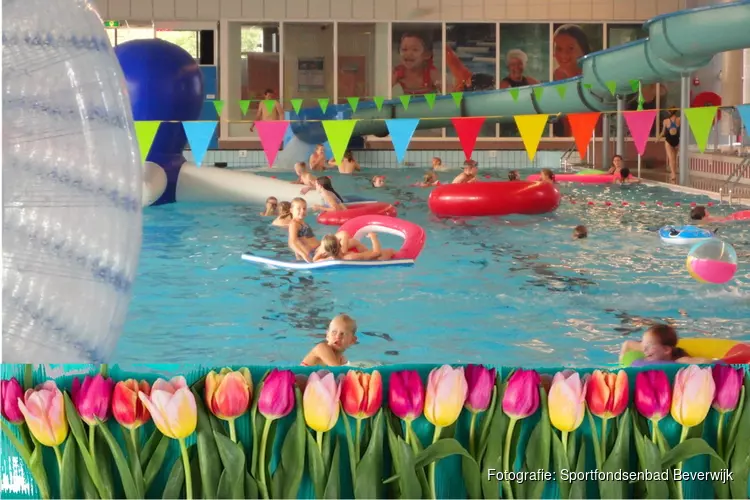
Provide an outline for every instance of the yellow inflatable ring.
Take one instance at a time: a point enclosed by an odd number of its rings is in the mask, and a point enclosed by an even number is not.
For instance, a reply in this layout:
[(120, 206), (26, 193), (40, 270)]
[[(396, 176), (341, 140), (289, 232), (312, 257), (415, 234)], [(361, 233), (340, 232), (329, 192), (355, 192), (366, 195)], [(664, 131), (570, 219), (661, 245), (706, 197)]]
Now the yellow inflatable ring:
[[(745, 364), (750, 363), (750, 344), (728, 339), (706, 338), (690, 338), (680, 340), (676, 346), (685, 351), (689, 357), (715, 359), (730, 364)], [(631, 351), (624, 356), (621, 363), (624, 368), (630, 366), (635, 362), (643, 359), (643, 353), (639, 351)], [(641, 365), (644, 366), (652, 364), (647, 362)]]

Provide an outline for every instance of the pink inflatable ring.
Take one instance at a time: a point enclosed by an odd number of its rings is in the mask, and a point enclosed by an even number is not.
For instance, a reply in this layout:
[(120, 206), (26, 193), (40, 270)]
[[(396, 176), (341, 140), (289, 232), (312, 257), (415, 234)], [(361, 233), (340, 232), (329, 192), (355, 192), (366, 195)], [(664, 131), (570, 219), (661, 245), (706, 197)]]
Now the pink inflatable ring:
[(349, 220), (340, 227), (338, 231), (345, 231), (353, 238), (362, 241), (368, 232), (391, 234), (403, 238), (404, 242), (399, 251), (394, 254), (392, 260), (415, 260), (424, 248), (426, 237), (425, 231), (420, 226), (405, 220), (387, 216), (377, 215), (364, 215)]
[(324, 225), (340, 225), (352, 219), (365, 215), (380, 215), (392, 217), (397, 217), (397, 210), (393, 205), (382, 202), (364, 202), (358, 203), (346, 204), (346, 210), (342, 210), (322, 212), (317, 218), (317, 222)]

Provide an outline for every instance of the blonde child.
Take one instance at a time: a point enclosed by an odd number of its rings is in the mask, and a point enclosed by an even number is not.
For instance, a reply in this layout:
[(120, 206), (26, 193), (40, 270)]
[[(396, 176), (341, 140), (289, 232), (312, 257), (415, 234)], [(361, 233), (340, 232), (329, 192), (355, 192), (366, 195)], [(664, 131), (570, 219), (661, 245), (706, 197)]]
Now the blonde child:
[(436, 186), (440, 184), (437, 174), (433, 170), (428, 171), (424, 174), (422, 182), (414, 184), (415, 187), (421, 187), (423, 188)]
[(407, 32), (402, 35), (399, 46), (400, 64), (394, 68), (392, 76), (392, 87), (400, 86), (404, 94), (411, 95), (422, 95), (431, 93), (440, 92), (442, 81), (442, 75), (434, 64), (434, 58), (431, 41), (425, 35)]
[[(292, 218), (288, 226), (288, 245), (298, 260), (303, 260), (308, 263), (312, 262), (320, 245), (320, 241), (316, 237), (311, 227), (304, 221), (307, 214), (307, 202), (302, 198), (294, 198), (291, 203), (291, 210)], [(364, 252), (368, 250), (362, 243), (355, 239), (351, 239), (347, 233), (343, 232), (338, 232), (336, 236), (345, 252), (349, 252), (353, 248), (360, 252)]]
[(472, 160), (465, 160), (462, 173), (457, 176), (452, 182), (452, 184), (471, 183), (476, 181), (478, 173), (478, 167), (476, 163)]
[(377, 188), (381, 188), (385, 186), (385, 183), (386, 177), (382, 175), (377, 175), (372, 177), (371, 182), (372, 187)]
[(342, 366), (348, 363), (343, 354), (346, 350), (357, 342), (357, 322), (347, 314), (340, 314), (334, 318), (330, 323), (326, 333), (326, 340), (317, 344), (303, 359), (301, 363), (302, 366)]
[[(332, 234), (324, 236), (313, 258), (313, 262), (328, 260), (362, 261), (391, 260), (396, 251), (392, 249), (382, 249), (378, 238), (375, 233), (368, 233), (368, 237), (372, 243), (372, 250), (358, 251), (355, 248), (344, 251), (342, 246), (341, 239), (351, 240), (348, 234), (341, 232), (336, 235)], [(341, 237), (345, 235), (345, 238)]]
[(278, 201), (276, 197), (268, 197), (266, 201), (264, 212), (260, 212), (260, 215), (265, 217), (268, 216), (273, 216), (277, 215), (277, 211)]
[(291, 202), (284, 201), (279, 204), (279, 209), (277, 218), (272, 222), (272, 226), (283, 227), (288, 227), (292, 219), (291, 206)]
[(442, 162), (441, 158), (437, 157), (433, 157), (432, 159), (432, 163), (431, 168), (436, 171), (441, 171), (446, 169)]
[(316, 171), (324, 171), (326, 167), (325, 147), (321, 144), (317, 144), (314, 152), (310, 156), (308, 162), (311, 170)]

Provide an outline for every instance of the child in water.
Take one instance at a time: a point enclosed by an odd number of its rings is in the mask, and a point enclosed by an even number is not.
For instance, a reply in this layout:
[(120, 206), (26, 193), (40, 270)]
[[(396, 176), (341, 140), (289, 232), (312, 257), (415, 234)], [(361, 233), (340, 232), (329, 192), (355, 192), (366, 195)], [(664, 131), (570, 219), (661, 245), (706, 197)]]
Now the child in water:
[(318, 144), (313, 152), (310, 156), (308, 162), (312, 171), (324, 171), (326, 168), (326, 164), (325, 149), (322, 144)]
[(584, 225), (579, 225), (574, 228), (573, 233), (573, 239), (583, 239), (588, 237), (588, 231), (586, 226)]
[(345, 233), (341, 232), (337, 235), (331, 234), (324, 236), (313, 258), (313, 262), (328, 260), (363, 261), (386, 260), (391, 260), (396, 251), (392, 249), (382, 249), (377, 234), (372, 232), (367, 235), (370, 239), (372, 243), (372, 250), (358, 251), (352, 248), (344, 252), (340, 238), (346, 241), (351, 241), (350, 236)]
[(385, 181), (386, 177), (382, 175), (377, 175), (372, 177), (371, 182), (372, 187), (377, 188), (381, 188), (385, 186)]
[(434, 64), (431, 40), (422, 34), (406, 32), (401, 36), (399, 51), (401, 62), (394, 70), (392, 76), (392, 87), (400, 86), (405, 95), (421, 95), (440, 92), (442, 76)]
[(709, 214), (707, 210), (704, 206), (696, 206), (691, 209), (690, 214), (690, 219), (693, 221), (700, 221), (707, 218)]
[(316, 188), (327, 206), (319, 205), (314, 205), (312, 209), (318, 212), (329, 211), (335, 211), (346, 210), (346, 207), (343, 203), (343, 199), (335, 190), (329, 177), (324, 176), (316, 180)]
[(620, 355), (620, 361), (628, 352), (635, 351), (641, 351), (644, 355), (644, 360), (640, 362), (636, 361), (633, 366), (652, 363), (656, 364), (661, 363), (702, 364), (714, 363), (714, 360), (706, 358), (696, 358), (688, 356), (686, 352), (677, 346), (678, 340), (678, 335), (675, 329), (671, 326), (664, 324), (657, 324), (652, 326), (644, 333), (641, 341), (628, 340), (623, 343)]
[(344, 174), (352, 174), (355, 172), (361, 171), (361, 168), (350, 150), (347, 150), (344, 154), (340, 165), (337, 165), (336, 160), (334, 159), (329, 160), (329, 165), (334, 166), (338, 166), (339, 173)]
[(346, 350), (357, 342), (357, 322), (347, 314), (340, 314), (334, 318), (330, 323), (326, 333), (326, 340), (317, 344), (303, 359), (301, 363), (302, 366), (342, 366), (348, 363), (343, 354)]
[(414, 184), (414, 187), (421, 187), (423, 188), (436, 186), (440, 184), (437, 174), (433, 170), (428, 171), (424, 174), (422, 182)]
[(265, 208), (263, 212), (259, 212), (261, 216), (273, 216), (277, 215), (277, 209), (278, 201), (276, 197), (268, 197), (266, 201)]
[(272, 223), (273, 226), (282, 227), (288, 227), (292, 219), (291, 206), (291, 202), (284, 201), (279, 204), (278, 216)]
[(445, 168), (440, 157), (433, 157), (431, 166), (432, 170), (437, 171), (445, 170)]
[[(307, 202), (302, 198), (294, 198), (291, 203), (292, 220), (288, 224), (288, 246), (294, 253), (297, 259), (311, 263), (316, 255), (317, 251), (321, 244), (317, 239), (312, 229), (304, 220), (307, 214)], [(339, 232), (335, 234), (344, 252), (349, 252), (353, 248), (360, 252), (366, 252), (367, 248), (362, 243), (355, 239), (351, 239), (346, 232)]]
[(540, 174), (540, 178), (539, 182), (543, 183), (554, 184), (555, 182), (555, 176), (552, 170), (547, 168), (545, 168), (541, 170)]
[(513, 170), (508, 173), (508, 177), (509, 181), (518, 181), (521, 179), (517, 170)]
[(630, 171), (628, 167), (624, 167), (619, 170), (619, 175), (615, 175), (613, 179), (613, 183), (620, 184), (625, 184), (640, 183), (641, 181), (638, 177), (632, 176)]
[(471, 159), (464, 161), (463, 172), (453, 179), (452, 184), (471, 183), (476, 182), (478, 173), (478, 166), (476, 162)]

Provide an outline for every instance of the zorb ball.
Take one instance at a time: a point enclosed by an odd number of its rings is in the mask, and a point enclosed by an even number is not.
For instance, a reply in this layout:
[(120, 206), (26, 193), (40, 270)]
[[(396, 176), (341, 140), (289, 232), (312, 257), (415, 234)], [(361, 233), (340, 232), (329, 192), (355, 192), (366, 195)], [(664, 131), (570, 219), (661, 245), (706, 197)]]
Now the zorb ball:
[(733, 247), (729, 244), (716, 238), (698, 243), (692, 247), (688, 255), (686, 262), (686, 266), (688, 271), (693, 278), (702, 283), (722, 284), (731, 280), (734, 276), (738, 267), (737, 255)]

